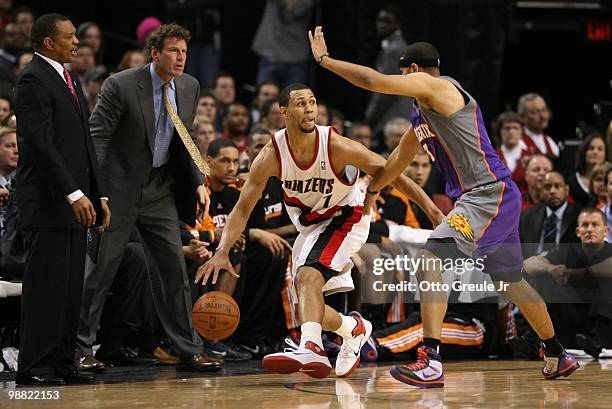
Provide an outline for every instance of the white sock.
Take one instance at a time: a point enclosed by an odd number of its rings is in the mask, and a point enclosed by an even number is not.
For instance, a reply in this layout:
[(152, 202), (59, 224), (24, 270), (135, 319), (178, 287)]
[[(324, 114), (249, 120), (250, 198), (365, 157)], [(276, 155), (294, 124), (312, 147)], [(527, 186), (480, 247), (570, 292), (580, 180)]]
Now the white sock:
[(357, 326), (357, 320), (353, 317), (340, 314), (342, 320), (342, 324), (337, 330), (333, 331), (343, 338), (351, 338), (353, 329)]
[(300, 347), (304, 347), (306, 342), (309, 341), (313, 342), (317, 345), (323, 350), (322, 335), (322, 327), (320, 323), (314, 322), (306, 322), (301, 325), (301, 334)]

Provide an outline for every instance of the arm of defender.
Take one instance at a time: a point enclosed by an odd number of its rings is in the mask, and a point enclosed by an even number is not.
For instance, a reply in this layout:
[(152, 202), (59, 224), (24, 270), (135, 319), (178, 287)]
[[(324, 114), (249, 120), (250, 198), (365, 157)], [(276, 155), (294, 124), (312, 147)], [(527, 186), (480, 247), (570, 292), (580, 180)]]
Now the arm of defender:
[(229, 251), (234, 243), (244, 231), (249, 215), (260, 198), (266, 186), (269, 177), (277, 175), (278, 171), (278, 166), (276, 156), (271, 141), (257, 157), (252, 166), (250, 175), (242, 190), (238, 201), (228, 217), (227, 223), (224, 228), (221, 240), (213, 257), (206, 263), (198, 268), (195, 279), (195, 283), (202, 281), (203, 286), (207, 281), (211, 274), (213, 275), (212, 283), (216, 284), (219, 272), (226, 269), (231, 275), (238, 276), (233, 269), (229, 260)]
[[(331, 71), (357, 86), (371, 91), (380, 93), (401, 95), (427, 99), (431, 96), (435, 94), (440, 86), (440, 80), (428, 74), (419, 72), (408, 76), (398, 75), (386, 75), (367, 67), (355, 64), (325, 56), (321, 61), (319, 65)], [(316, 26), (314, 33), (308, 31), (313, 57), (319, 62), (320, 57), (328, 53), (321, 26)]]

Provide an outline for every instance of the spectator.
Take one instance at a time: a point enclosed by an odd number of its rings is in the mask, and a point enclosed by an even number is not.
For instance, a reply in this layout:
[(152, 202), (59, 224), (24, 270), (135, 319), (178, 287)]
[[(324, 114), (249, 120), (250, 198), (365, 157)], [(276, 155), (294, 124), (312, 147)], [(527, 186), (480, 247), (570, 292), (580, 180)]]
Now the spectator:
[(310, 48), (307, 36), (305, 36), (314, 12), (316, 0), (267, 0), (264, 12), (252, 44), (252, 49), (260, 58), (257, 74), (256, 83), (259, 84), (265, 81), (273, 81), (283, 88), (292, 83), (307, 83), (310, 55)]
[(339, 110), (332, 108), (330, 109), (331, 121), (331, 126), (335, 128), (338, 134), (345, 136), (345, 117), (343, 113)]
[(2, 36), (3, 44), (3, 50), (14, 58), (21, 53), (26, 50), (26, 43), (27, 39), (18, 26), (14, 23), (9, 23), (4, 27)]
[(587, 206), (592, 202), (593, 198), (589, 189), (589, 183), (594, 168), (606, 160), (606, 156), (607, 152), (605, 139), (603, 135), (599, 133), (591, 133), (585, 139), (576, 153), (575, 170), (577, 171), (568, 178), (568, 183), (570, 187), (570, 194), (574, 201), (581, 206)]
[(578, 345), (595, 358), (597, 358), (602, 349), (601, 345), (609, 331), (612, 318), (610, 299), (612, 263), (612, 244), (603, 242), (608, 231), (606, 216), (600, 210), (590, 207), (582, 210), (578, 217), (577, 227), (575, 231), (580, 240), (581, 245), (567, 246), (554, 250), (543, 256), (536, 256), (525, 260), (524, 271), (532, 277), (540, 279), (550, 287), (555, 286), (558, 293), (565, 287), (571, 287), (572, 293), (579, 296), (581, 304), (569, 304), (572, 311), (568, 311), (568, 300), (563, 300), (565, 304), (557, 304), (560, 313), (550, 315), (557, 322), (566, 323), (564, 335), (574, 337)]
[(223, 131), (221, 135), (222, 138), (231, 140), (237, 147), (240, 153), (240, 163), (241, 167), (245, 166), (248, 162), (248, 157), (246, 153), (248, 142), (247, 134), (249, 125), (249, 119), (247, 107), (243, 104), (238, 102), (228, 106), (227, 112), (223, 119)]
[(612, 163), (606, 161), (594, 167), (589, 183), (589, 189), (593, 197), (590, 205), (601, 210), (607, 205), (608, 197), (607, 190), (607, 186), (605, 178), (607, 173), (612, 167)]
[(523, 192), (522, 203), (522, 211), (523, 211), (534, 206), (540, 202), (542, 198), (542, 194), (544, 178), (547, 173), (553, 170), (552, 162), (545, 156), (541, 154), (535, 154), (530, 156), (525, 165), (525, 181), (528, 188)]
[(212, 120), (207, 116), (200, 115), (196, 115), (194, 122), (195, 130), (195, 143), (203, 158), (206, 158), (208, 149), (208, 147), (217, 137)]
[(404, 134), (411, 126), (410, 122), (404, 118), (398, 117), (390, 120), (384, 127), (384, 137), (385, 151), (382, 155), (386, 157), (398, 146), (399, 142)]
[(103, 64), (104, 52), (105, 48), (102, 36), (102, 32), (98, 24), (94, 22), (88, 21), (80, 24), (77, 30), (77, 36), (79, 40), (90, 45), (92, 47), (95, 58), (95, 64), (99, 66)]
[(0, 187), (3, 189), (10, 190), (12, 180), (14, 176), (17, 165), (19, 155), (18, 154), (17, 138), (15, 129), (6, 127), (0, 127)]
[(262, 118), (262, 114), (261, 112), (265, 103), (270, 100), (277, 98), (279, 93), (279, 88), (277, 84), (271, 81), (265, 81), (257, 86), (256, 96), (251, 105), (250, 112), (251, 122), (255, 123), (259, 122)]
[(102, 85), (106, 78), (106, 74), (102, 68), (98, 67), (95, 67), (88, 70), (85, 74), (83, 79), (84, 83), (84, 89), (87, 101), (89, 112), (92, 112), (98, 99), (98, 96), (100, 93)]
[(13, 20), (17, 27), (25, 37), (25, 41), (24, 48), (30, 49), (32, 45), (31, 40), (31, 32), (32, 26), (34, 22), (34, 15), (31, 9), (27, 6), (23, 6), (16, 9), (13, 13)]
[(213, 79), (211, 85), (211, 89), (217, 101), (217, 116), (215, 120), (216, 124), (216, 129), (221, 132), (222, 129), (222, 119), (225, 115), (229, 105), (235, 102), (236, 96), (236, 83), (233, 76), (224, 72), (219, 72)]
[(12, 99), (8, 96), (4, 95), (0, 95), (0, 126), (8, 126), (8, 122), (13, 114), (13, 108)]
[(521, 96), (518, 101), (517, 110), (525, 126), (524, 131), (523, 140), (527, 146), (530, 155), (537, 153), (543, 154), (550, 157), (559, 157), (559, 149), (557, 143), (549, 136), (544, 133), (548, 127), (550, 118), (550, 112), (546, 102), (543, 97), (535, 93), (528, 93)]
[(534, 207), (526, 210), (522, 213), (519, 229), (522, 244), (524, 257), (540, 254), (554, 247), (558, 249), (559, 243), (572, 243), (577, 242), (575, 231), (579, 208), (567, 202), (569, 188), (561, 174), (553, 170), (545, 175), (542, 195), (544, 199)]
[(31, 52), (26, 52), (28, 51), (21, 53), (15, 62), (15, 77), (18, 77), (26, 66), (30, 63), (33, 57), (33, 53)]
[[(402, 25), (401, 12), (397, 7), (387, 6), (379, 11), (376, 21), (376, 29), (378, 37), (381, 41), (381, 48), (376, 61), (376, 70), (385, 74), (398, 74), (398, 61), (408, 45), (403, 36), (401, 29)], [(409, 97), (377, 93), (373, 93), (365, 112), (365, 122), (372, 127), (379, 146), (385, 124), (394, 118), (408, 116), (412, 107), (413, 99)]]
[(81, 42), (77, 47), (75, 62), (70, 64), (71, 71), (75, 72), (74, 79), (78, 80), (81, 86), (84, 87), (84, 77), (86, 72), (96, 66), (94, 55), (94, 52), (92, 46), (85, 42)]
[(365, 123), (355, 122), (351, 127), (348, 132), (347, 137), (358, 142), (359, 142), (367, 148), (370, 149), (372, 144), (373, 133), (371, 127)]
[(498, 116), (496, 123), (501, 142), (501, 146), (495, 150), (500, 158), (512, 173), (511, 178), (517, 185), (522, 192), (526, 190), (524, 163), (529, 155), (527, 147), (522, 138), (524, 131), (520, 116), (516, 112), (510, 111), (506, 111)]
[(196, 111), (197, 116), (205, 116), (214, 122), (216, 118), (217, 110), (217, 102), (216, 98), (212, 92), (208, 90), (201, 90)]
[(3, 29), (11, 20), (11, 15), (10, 11), (12, 7), (12, 0), (1, 0), (0, 3), (0, 29)]
[(141, 49), (133, 49), (125, 52), (123, 55), (117, 68), (117, 71), (122, 71), (126, 69), (132, 68), (136, 68), (144, 66), (147, 62), (145, 54)]
[(316, 124), (323, 126), (331, 126), (331, 118), (330, 109), (326, 102), (321, 101), (317, 101), (317, 113)]
[(136, 29), (136, 37), (139, 44), (143, 47), (145, 46), (148, 37), (151, 32), (163, 24), (157, 17), (152, 16), (148, 16), (141, 21), (138, 25)]
[(280, 108), (279, 104), (278, 99), (274, 98), (274, 99), (266, 101), (263, 106), (261, 111), (262, 117), (259, 125), (273, 132), (275, 132), (285, 127), (285, 121)]

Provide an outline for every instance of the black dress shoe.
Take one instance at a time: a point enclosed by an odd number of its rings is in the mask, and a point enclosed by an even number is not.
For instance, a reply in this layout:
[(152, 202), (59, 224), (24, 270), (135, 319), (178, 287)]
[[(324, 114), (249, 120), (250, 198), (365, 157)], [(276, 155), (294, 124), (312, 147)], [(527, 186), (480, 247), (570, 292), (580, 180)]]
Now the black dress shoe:
[(66, 385), (66, 382), (61, 378), (55, 375), (36, 375), (22, 374), (18, 374), (16, 378), (16, 384), (19, 386), (43, 386), (50, 385), (48, 386), (59, 385)]
[(597, 359), (599, 356), (603, 348), (601, 344), (597, 340), (596, 338), (583, 334), (576, 334), (575, 338), (578, 345), (587, 353), (593, 357)]
[(106, 369), (106, 365), (98, 360), (92, 355), (86, 355), (88, 356), (81, 357), (78, 362), (78, 370), (82, 372), (83, 371), (98, 373), (104, 372)]
[(222, 365), (217, 361), (212, 360), (203, 354), (197, 354), (192, 356), (184, 357), (179, 357), (178, 362), (176, 368), (177, 371), (200, 372), (210, 372), (217, 371), (221, 369)]
[(156, 365), (159, 361), (154, 357), (139, 356), (135, 350), (125, 347), (120, 348), (112, 351), (108, 351), (101, 349), (96, 353), (96, 358), (111, 366), (147, 366)]
[(79, 371), (75, 371), (62, 376), (66, 384), (94, 384), (96, 380), (95, 376), (78, 372)]

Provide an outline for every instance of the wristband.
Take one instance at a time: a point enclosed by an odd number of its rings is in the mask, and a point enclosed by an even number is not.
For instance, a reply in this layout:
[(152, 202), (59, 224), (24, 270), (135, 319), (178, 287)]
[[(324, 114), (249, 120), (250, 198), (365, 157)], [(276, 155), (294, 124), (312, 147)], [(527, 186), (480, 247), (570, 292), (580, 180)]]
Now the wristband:
[(323, 58), (327, 56), (328, 57), (329, 57), (329, 53), (324, 53), (326, 54), (321, 55), (317, 60), (318, 65), (321, 65)]

